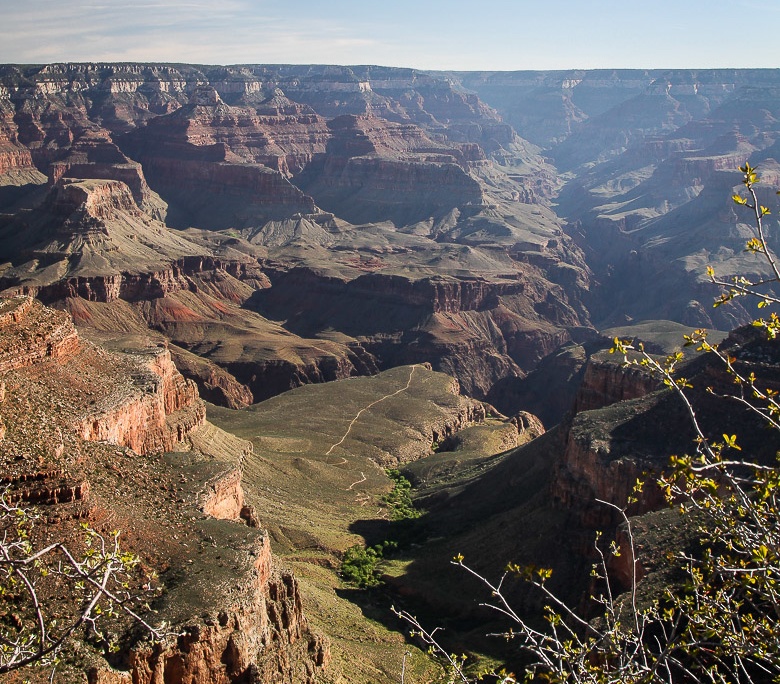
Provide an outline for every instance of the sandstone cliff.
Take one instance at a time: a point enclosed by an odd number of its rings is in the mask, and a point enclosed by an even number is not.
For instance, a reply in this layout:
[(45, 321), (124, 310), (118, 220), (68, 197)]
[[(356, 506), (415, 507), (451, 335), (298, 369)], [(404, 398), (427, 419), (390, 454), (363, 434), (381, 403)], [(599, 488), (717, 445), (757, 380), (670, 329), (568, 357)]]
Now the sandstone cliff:
[[(328, 662), (327, 643), (311, 634), (304, 616), (297, 582), (291, 573), (278, 570), (272, 558), (268, 536), (247, 537), (246, 533), (232, 534), (220, 528), (220, 544), (229, 550), (225, 557), (250, 569), (236, 574), (212, 571), (204, 578), (201, 567), (190, 568), (191, 577), (183, 591), (172, 590), (166, 597), (163, 612), (177, 614), (203, 606), (207, 613), (179, 623), (180, 635), (160, 644), (135, 647), (130, 654), (131, 681), (146, 684), (162, 684), (187, 681), (226, 684), (234, 682), (290, 682), (314, 682), (316, 675)], [(215, 605), (214, 596), (226, 595), (223, 603)], [(95, 672), (90, 679), (101, 683), (101, 673)]]
[(652, 473), (657, 473), (665, 466), (667, 444), (647, 442), (647, 429), (631, 429), (645, 419), (645, 415), (652, 403), (642, 399), (663, 385), (644, 368), (622, 365), (620, 358), (599, 351), (588, 359), (570, 417), (564, 422), (565, 448), (556, 463), (550, 491), (556, 503), (579, 518), (579, 524), (591, 529), (609, 529), (616, 520), (613, 510), (597, 501), (605, 501), (623, 508), (638, 480), (649, 480), (639, 502), (630, 508), (630, 513), (635, 514), (661, 507), (664, 499), (652, 480)]
[(627, 367), (621, 364), (619, 358), (603, 352), (589, 356), (584, 369), (584, 374), (575, 399), (573, 410), (575, 414), (608, 406), (615, 403), (641, 397), (661, 387), (662, 383), (643, 368), (634, 366)]
[[(653, 479), (667, 468), (670, 455), (693, 453), (695, 434), (685, 407), (679, 398), (645, 370), (635, 366), (625, 367), (603, 352), (589, 359), (575, 404), (576, 412), (566, 425), (565, 447), (555, 467), (550, 493), (560, 507), (574, 513), (587, 528), (608, 529), (617, 521), (608, 508), (594, 503), (597, 498), (624, 507), (638, 478), (647, 482), (637, 501), (627, 509), (633, 515), (664, 507), (664, 500)], [(772, 460), (775, 444), (768, 444), (753, 416), (734, 410), (732, 404), (717, 397), (733, 392), (733, 385), (721, 363), (710, 355), (693, 355), (680, 372), (692, 386), (686, 393), (696, 410), (699, 424), (704, 433), (717, 440), (724, 433), (739, 434), (751, 458)], [(778, 381), (775, 345), (752, 327), (736, 330), (720, 347), (736, 358), (743, 374), (756, 373), (767, 387), (774, 387)]]
[[(240, 474), (252, 445), (204, 423), (204, 409), (192, 382), (181, 378), (164, 347), (131, 345), (121, 353), (100, 348), (80, 338), (66, 313), (45, 308), (30, 297), (0, 299), (0, 411), (4, 428), (0, 442), (3, 484), (10, 498), (47, 507), (35, 535), (65, 539), (76, 545), (80, 520), (102, 533), (121, 529), (124, 548), (139, 555), (148, 571), (160, 573), (158, 597), (148, 620), (168, 622), (172, 636), (158, 645), (142, 641), (130, 622), (123, 626), (122, 657), (104, 660), (87, 633), (77, 635), (83, 646), (64, 653), (57, 675), (76, 681), (103, 682), (311, 682), (328, 660), (328, 645), (308, 628), (295, 578), (277, 566), (268, 542), (244, 496)], [(49, 671), (28, 671), (33, 681), (49, 681)]]

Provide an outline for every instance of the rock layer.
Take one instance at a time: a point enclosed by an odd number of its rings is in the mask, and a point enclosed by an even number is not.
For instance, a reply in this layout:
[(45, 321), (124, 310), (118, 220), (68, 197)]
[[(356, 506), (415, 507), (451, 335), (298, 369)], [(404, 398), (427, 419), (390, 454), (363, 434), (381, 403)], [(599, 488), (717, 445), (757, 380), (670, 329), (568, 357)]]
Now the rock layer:
[(205, 423), (205, 408), (199, 398), (194, 382), (183, 378), (176, 369), (167, 350), (158, 347), (140, 354), (132, 388), (117, 388), (116, 392), (104, 398), (85, 416), (79, 419), (75, 426), (78, 434), (85, 440), (102, 441), (128, 447), (139, 453), (170, 451), (192, 431)]
[(309, 684), (314, 682), (317, 672), (328, 664), (328, 651), (325, 642), (310, 633), (303, 615), (300, 594), (295, 578), (289, 572), (281, 572), (274, 567), (268, 537), (259, 537), (250, 549), (246, 543), (242, 549), (252, 570), (237, 581), (233, 593), (240, 597), (238, 601), (226, 603), (210, 614), (182, 626), (182, 635), (153, 647), (139, 647), (133, 650), (130, 657), (132, 681), (147, 684), (165, 684), (169, 682), (212, 682), (216, 684), (282, 682)]
[[(154, 645), (141, 640), (132, 620), (111, 626), (124, 647), (124, 657), (111, 662), (125, 669), (116, 671), (95, 652), (85, 660), (78, 656), (91, 648), (86, 641), (77, 652), (64, 651), (57, 671), (71, 681), (82, 680), (86, 668), (92, 682), (266, 682), (312, 682), (328, 661), (328, 643), (309, 629), (295, 577), (277, 567), (266, 533), (243, 523), (252, 517), (241, 486), (241, 466), (252, 446), (204, 423), (204, 409), (192, 382), (179, 376), (165, 347), (135, 342), (121, 353), (111, 352), (80, 339), (66, 313), (48, 309), (32, 298), (0, 299), (0, 405), (5, 433), (0, 441), (0, 462), (8, 500), (47, 506), (31, 540), (34, 545), (59, 538), (78, 545), (79, 525), (84, 522), (99, 533), (110, 536), (115, 528), (122, 530), (122, 549), (140, 556), (144, 570), (128, 591), (144, 596), (143, 582), (160, 585), (153, 611), (138, 605), (148, 621), (166, 621), (173, 635)], [(50, 671), (27, 671), (31, 681), (49, 681)], [(153, 569), (159, 573), (159, 581), (144, 576)], [(63, 620), (72, 606), (63, 605)]]

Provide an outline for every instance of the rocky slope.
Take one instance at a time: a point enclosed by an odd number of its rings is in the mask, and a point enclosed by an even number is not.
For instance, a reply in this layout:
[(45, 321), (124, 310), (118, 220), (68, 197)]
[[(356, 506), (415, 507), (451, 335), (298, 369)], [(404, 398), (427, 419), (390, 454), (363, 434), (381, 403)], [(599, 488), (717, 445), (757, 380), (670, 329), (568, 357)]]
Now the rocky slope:
[[(3, 435), (0, 445), (4, 485), (11, 500), (43, 504), (48, 523), (38, 531), (78, 544), (76, 531), (84, 521), (101, 533), (121, 528), (125, 548), (139, 555), (148, 570), (159, 571), (161, 595), (147, 619), (170, 622), (173, 635), (155, 648), (126, 633), (124, 658), (107, 663), (94, 648), (66, 653), (56, 675), (63, 681), (86, 681), (109, 682), (215, 681), (311, 681), (328, 660), (327, 644), (308, 629), (295, 579), (277, 567), (264, 531), (247, 526), (240, 516), (248, 516), (241, 485), (241, 460), (251, 452), (251, 445), (204, 423), (204, 408), (192, 384), (177, 373), (166, 350), (155, 346), (110, 352), (79, 338), (68, 316), (24, 297), (3, 299), (0, 313)], [(49, 671), (26, 673), (49, 682)], [(177, 450), (177, 454), (163, 457), (162, 452)]]
[(252, 391), (258, 399), (303, 383), (370, 372), (376, 367), (372, 358), (358, 347), (323, 341), (307, 341), (290, 334), (278, 325), (241, 308), (253, 292), (270, 284), (248, 244), (249, 254), (224, 244), (193, 241), (140, 211), (128, 187), (119, 181), (62, 179), (52, 186), (41, 206), (8, 219), (0, 224), (0, 286), (8, 293), (33, 294), (41, 300), (68, 310), (79, 324), (107, 335), (153, 328), (180, 345), (216, 359), (223, 368), (206, 359), (199, 363), (184, 360), (184, 350), (176, 355), (183, 369), (210, 398), (245, 405), (252, 401)]
[[(467, 390), (484, 397), (499, 379), (522, 374), (575, 329), (589, 324), (583, 302), (590, 276), (579, 249), (564, 234), (548, 202), (556, 183), (548, 164), (483, 102), (435, 76), (409, 70), (300, 67), (210, 67), (151, 65), (67, 64), (42, 67), (4, 67), (1, 76), (7, 143), (24, 153), (14, 164), (31, 164), (47, 177), (47, 196), (39, 180), (15, 185), (15, 196), (1, 207), (15, 215), (0, 220), (5, 246), (4, 286), (33, 293), (72, 312), (81, 326), (134, 330), (146, 323), (186, 350), (208, 357), (259, 399), (305, 382), (340, 378), (402, 363), (429, 361), (458, 376)], [(295, 312), (264, 304), (253, 307), (285, 328), (240, 309), (253, 290), (270, 284), (250, 262), (259, 258), (280, 275), (298, 266), (339, 278), (346, 300), (325, 306), (345, 310), (364, 287), (347, 285), (366, 271), (391, 276), (369, 286), (383, 288), (400, 275), (428, 301), (421, 305), (419, 352), (408, 355), (400, 350), (403, 327), (375, 336), (372, 322), (360, 331), (347, 321), (334, 337), (300, 290), (294, 303), (286, 276), (279, 295)], [(439, 295), (427, 285), (433, 275), (468, 290), (474, 278), (495, 286), (499, 312), (440, 311)], [(113, 196), (100, 217), (85, 206), (110, 187)], [(523, 282), (503, 305), (499, 300), (507, 279)], [(190, 364), (188, 370), (208, 392), (209, 373)], [(198, 226), (199, 231), (171, 232), (155, 221), (163, 217), (174, 227)], [(318, 341), (279, 337), (306, 328)], [(117, 299), (133, 303), (133, 313), (121, 306)], [(113, 303), (110, 309), (89, 302)], [(233, 402), (218, 391), (213, 397)]]
[(557, 212), (568, 221), (570, 234), (577, 235), (598, 283), (587, 303), (594, 322), (615, 326), (628, 320), (671, 319), (692, 326), (718, 327), (726, 331), (749, 320), (752, 313), (740, 306), (712, 311), (708, 305), (714, 296), (702, 273), (709, 263), (720, 276), (761, 274), (762, 265), (742, 252), (750, 234), (749, 217), (729, 207), (730, 197), (740, 180), (736, 169), (749, 158), (771, 187), (777, 183), (778, 74), (773, 70), (721, 70), (465, 74), (458, 77), (502, 112), (521, 134), (545, 146), (556, 167), (571, 174), (560, 193)]

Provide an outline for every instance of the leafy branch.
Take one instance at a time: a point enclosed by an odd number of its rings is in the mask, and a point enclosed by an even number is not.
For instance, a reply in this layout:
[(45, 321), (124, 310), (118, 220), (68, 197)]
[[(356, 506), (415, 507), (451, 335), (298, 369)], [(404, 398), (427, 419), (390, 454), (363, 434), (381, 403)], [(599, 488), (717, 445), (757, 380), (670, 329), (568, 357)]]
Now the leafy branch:
[[(524, 680), (572, 684), (677, 683), (780, 681), (780, 468), (775, 464), (758, 463), (743, 452), (737, 434), (706, 435), (688, 391), (693, 385), (681, 372), (684, 355), (678, 351), (662, 359), (648, 354), (640, 342), (615, 338), (612, 353), (622, 354), (625, 365), (643, 367), (659, 378), (680, 400), (695, 433), (693, 453), (672, 456), (668, 471), (656, 478), (670, 505), (681, 513), (680, 523), (698, 538), (697, 550), (671, 549), (665, 558), (685, 578), (679, 584), (638, 600), (639, 579), (632, 522), (623, 508), (601, 501), (618, 512), (628, 539), (623, 549), (613, 542), (606, 553), (597, 539), (593, 578), (602, 589), (590, 595), (599, 608), (596, 619), (585, 619), (547, 586), (551, 570), (510, 564), (496, 583), (467, 566), (459, 554), (452, 562), (480, 581), (490, 594), (490, 600), (481, 604), (508, 620), (511, 628), (501, 635), (516, 641), (531, 658)], [(769, 429), (767, 440), (777, 440), (780, 427), (780, 396), (733, 353), (708, 342), (706, 331), (697, 330), (684, 338), (684, 345), (714, 356), (732, 382), (733, 392), (706, 388), (711, 395), (734, 402), (756, 417)], [(728, 281), (717, 278), (712, 268), (707, 269), (712, 282), (728, 289), (714, 302), (717, 307), (739, 296), (757, 297), (759, 310), (780, 302), (770, 288), (780, 283), (780, 269), (767, 241), (764, 220), (770, 210), (759, 203), (754, 187), (760, 181), (755, 168), (748, 163), (740, 168), (747, 195), (735, 194), (732, 201), (752, 211), (755, 235), (746, 242), (746, 250), (764, 259), (772, 276), (754, 281), (739, 275)], [(505, 579), (514, 573), (535, 587), (545, 601), (544, 626), (537, 628), (511, 607), (504, 592)], [(450, 681), (473, 682), (465, 673), (463, 659), (450, 655), (436, 642), (436, 630), (427, 633), (410, 613), (395, 611), (449, 668)], [(609, 559), (629, 553), (630, 585), (628, 593), (615, 597), (609, 582)], [(773, 342), (780, 330), (780, 318), (775, 313), (754, 322)], [(636, 501), (642, 486), (639, 482), (628, 503)], [(501, 682), (517, 682), (515, 675), (502, 675)]]
[[(123, 613), (133, 619), (155, 640), (162, 640), (165, 635), (161, 629), (154, 627), (139, 614), (134, 606), (140, 601), (130, 587), (140, 563), (138, 557), (121, 549), (118, 531), (107, 538), (83, 524), (85, 552), (75, 555), (62, 540), (38, 549), (34, 548), (32, 530), (38, 516), (35, 512), (9, 502), (5, 491), (0, 497), (0, 599), (2, 605), (13, 606), (12, 613), (6, 612), (0, 616), (0, 675), (37, 662), (51, 663), (76, 631), (83, 626), (112, 650), (118, 649), (100, 629), (100, 622)], [(59, 612), (54, 605), (63, 595), (74, 610)], [(151, 593), (151, 582), (147, 582), (146, 590)]]

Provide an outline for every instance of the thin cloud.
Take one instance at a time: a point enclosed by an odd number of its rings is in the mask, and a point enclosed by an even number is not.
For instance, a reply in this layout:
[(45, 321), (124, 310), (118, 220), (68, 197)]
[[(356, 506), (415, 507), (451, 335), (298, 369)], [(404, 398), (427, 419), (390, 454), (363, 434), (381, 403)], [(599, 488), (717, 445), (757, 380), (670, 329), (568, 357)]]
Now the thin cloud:
[[(471, 0), (396, 0), (392, 3), (368, 3), (351, 0), (225, 0), (218, 3), (195, 0), (141, 0), (131, 4), (121, 0), (0, 0), (0, 62), (98, 61), (161, 61), (207, 63), (306, 63), (379, 64), (434, 69), (512, 69), (664, 67), (742, 66), (736, 62), (753, 62), (744, 66), (778, 66), (772, 41), (756, 42), (749, 55), (738, 48), (724, 49), (733, 33), (733, 12), (726, 13), (717, 3), (691, 0), (681, 6), (677, 0), (662, 0), (640, 5), (609, 0), (587, 3), (564, 0), (482, 0), (477, 13)], [(762, 0), (733, 0), (739, 17), (760, 17), (766, 36), (780, 32), (777, 20), (780, 4)]]
[(128, 5), (123, 2), (102, 2), (64, 3), (47, 0), (36, 0), (22, 9), (16, 4), (4, 12), (3, 28), (0, 32), (0, 61), (26, 62), (111, 60), (224, 62), (275, 61), (308, 61), (328, 55), (334, 60), (347, 60), (353, 51), (376, 49), (378, 41), (364, 35), (366, 27), (358, 25), (349, 28), (337, 22), (299, 18), (294, 23), (279, 12), (271, 13), (264, 4), (234, 0), (217, 4), (187, 0), (162, 3), (149, 0)]

